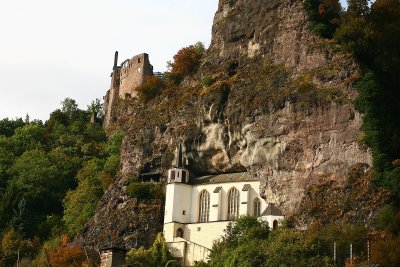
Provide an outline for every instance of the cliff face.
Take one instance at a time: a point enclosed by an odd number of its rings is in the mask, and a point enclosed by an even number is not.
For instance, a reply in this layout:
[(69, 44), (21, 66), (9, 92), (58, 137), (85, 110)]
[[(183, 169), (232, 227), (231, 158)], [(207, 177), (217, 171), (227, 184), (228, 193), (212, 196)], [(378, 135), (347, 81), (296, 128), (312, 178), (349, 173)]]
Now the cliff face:
[[(306, 13), (301, 2), (277, 0), (233, 1), (220, 1), (213, 27), (212, 42), (197, 74), (186, 79), (180, 88), (166, 92), (145, 104), (136, 99), (120, 99), (114, 110), (118, 116), (117, 127), (126, 132), (122, 150), (121, 175), (105, 195), (94, 220), (88, 225), (86, 237), (92, 245), (135, 245), (130, 236), (140, 236), (146, 220), (139, 222), (140, 212), (131, 214), (130, 207), (134, 202), (125, 198), (128, 178), (144, 172), (158, 172), (164, 175), (174, 159), (174, 152), (178, 143), (182, 142), (189, 162), (192, 178), (199, 174), (249, 171), (260, 179), (262, 192), (267, 201), (277, 203), (287, 215), (298, 215), (311, 216), (304, 205), (309, 205), (309, 189), (316, 186), (328, 186), (344, 192), (347, 181), (346, 176), (352, 166), (362, 166), (365, 172), (371, 164), (371, 152), (360, 143), (362, 117), (351, 106), (356, 94), (353, 82), (359, 77), (359, 68), (350, 55), (337, 51), (334, 43), (318, 38), (309, 31)], [(113, 244), (95, 237), (95, 231), (111, 231), (123, 224), (126, 219), (137, 225), (115, 235)], [(356, 217), (349, 215), (349, 220), (372, 220), (377, 208), (384, 202), (383, 194), (377, 199), (373, 208), (355, 213)], [(161, 227), (162, 215), (158, 210), (152, 218), (160, 224), (152, 226), (153, 230), (149, 238)], [(127, 207), (113, 216), (116, 202)], [(205, 77), (213, 79), (215, 84), (204, 86), (202, 82)], [(310, 217), (301, 219), (306, 223)]]

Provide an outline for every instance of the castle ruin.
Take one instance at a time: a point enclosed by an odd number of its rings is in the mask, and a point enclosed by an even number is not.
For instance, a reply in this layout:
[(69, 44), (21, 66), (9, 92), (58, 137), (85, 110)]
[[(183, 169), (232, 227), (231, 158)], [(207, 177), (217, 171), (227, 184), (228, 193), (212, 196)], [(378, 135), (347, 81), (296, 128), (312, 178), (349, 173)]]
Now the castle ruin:
[(104, 119), (104, 125), (106, 128), (115, 119), (112, 108), (115, 102), (119, 99), (136, 98), (138, 93), (134, 90), (142, 84), (145, 78), (153, 75), (153, 67), (150, 63), (149, 59), (149, 55), (145, 53), (137, 55), (124, 61), (118, 66), (118, 51), (115, 51), (113, 70), (111, 74), (111, 85), (104, 98), (104, 108), (105, 112)]

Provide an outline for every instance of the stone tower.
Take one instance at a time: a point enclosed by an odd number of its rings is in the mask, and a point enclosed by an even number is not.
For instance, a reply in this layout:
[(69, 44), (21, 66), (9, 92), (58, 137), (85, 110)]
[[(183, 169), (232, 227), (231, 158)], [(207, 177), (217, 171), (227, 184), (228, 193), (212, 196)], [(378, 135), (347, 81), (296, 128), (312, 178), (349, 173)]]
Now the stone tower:
[(121, 65), (118, 65), (118, 51), (115, 51), (113, 70), (111, 74), (111, 85), (104, 98), (104, 108), (105, 112), (104, 121), (104, 127), (107, 128), (109, 124), (115, 120), (115, 110), (113, 109), (114, 105), (118, 99), (134, 98), (138, 96), (134, 89), (141, 85), (146, 77), (153, 75), (153, 67), (150, 63), (148, 54), (144, 53), (135, 56), (122, 62)]

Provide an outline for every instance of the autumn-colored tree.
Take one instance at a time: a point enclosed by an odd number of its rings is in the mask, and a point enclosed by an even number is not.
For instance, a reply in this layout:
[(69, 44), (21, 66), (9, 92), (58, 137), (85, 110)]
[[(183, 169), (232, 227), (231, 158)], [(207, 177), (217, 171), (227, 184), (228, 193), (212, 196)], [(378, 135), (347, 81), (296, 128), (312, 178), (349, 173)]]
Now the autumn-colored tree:
[(390, 233), (386, 233), (380, 238), (371, 242), (371, 257), (370, 262), (378, 263), (384, 267), (393, 267), (400, 266), (400, 238)]
[(165, 87), (165, 81), (156, 76), (148, 76), (150, 77), (146, 77), (142, 85), (138, 87), (135, 89), (138, 93), (140, 99), (146, 102), (160, 94), (161, 90)]
[(49, 255), (49, 261), (51, 265), (51, 266), (64, 267), (81, 267), (86, 260), (86, 258), (84, 250), (80, 248), (73, 246), (66, 246), (62, 245), (54, 251), (50, 252)]
[(30, 240), (25, 240), (20, 233), (18, 233), (15, 229), (11, 228), (6, 231), (1, 240), (0, 247), (0, 266), (13, 266), (17, 261), (18, 257), (23, 258), (21, 257), (26, 257), (32, 255), (35, 250), (35, 248)]
[(166, 77), (170, 80), (177, 84), (181, 82), (184, 77), (193, 73), (197, 70), (200, 65), (202, 57), (205, 51), (204, 46), (200, 41), (194, 45), (192, 45), (185, 47), (178, 51), (176, 55), (175, 54), (173, 58), (173, 62), (168, 62), (168, 67), (170, 71), (166, 73)]

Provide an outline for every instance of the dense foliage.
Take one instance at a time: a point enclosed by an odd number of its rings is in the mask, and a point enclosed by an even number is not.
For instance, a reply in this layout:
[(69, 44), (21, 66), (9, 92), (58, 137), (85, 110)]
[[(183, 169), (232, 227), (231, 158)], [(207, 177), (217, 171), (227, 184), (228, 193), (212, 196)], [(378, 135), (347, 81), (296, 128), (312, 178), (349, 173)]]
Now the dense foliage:
[(138, 93), (140, 99), (145, 102), (155, 97), (160, 94), (161, 90), (166, 86), (165, 82), (160, 78), (155, 76), (151, 76), (146, 78), (145, 79), (143, 83), (143, 84), (136, 88), (136, 90)]
[[(66, 232), (71, 236), (75, 235), (93, 214), (104, 189), (108, 187), (119, 168), (119, 153), (122, 137), (120, 133), (116, 133), (107, 140), (105, 133), (101, 125), (89, 122), (92, 111), (101, 112), (98, 106), (98, 101), (93, 102), (88, 111), (80, 110), (75, 100), (67, 98), (62, 103), (62, 108), (53, 112), (45, 123), (38, 121), (30, 122), (28, 116), (26, 120), (19, 119), (13, 120), (5, 119), (0, 122), (0, 240), (3, 244), (0, 248), (0, 266), (12, 266), (16, 263), (18, 250), (20, 259), (34, 258), (40, 254), (40, 247), (50, 239), (58, 240)], [(60, 242), (60, 246), (53, 247), (49, 253), (79, 254), (74, 261), (82, 260), (82, 252), (68, 246), (62, 247)], [(72, 262), (57, 266), (73, 266)]]
[[(336, 245), (336, 266), (354, 266), (349, 264), (349, 248), (351, 243), (353, 248), (353, 264), (367, 263), (367, 241), (370, 240), (371, 258), (375, 263), (380, 263), (384, 266), (398, 266), (400, 261), (398, 244), (400, 240), (394, 232), (384, 232), (383, 235), (370, 236), (363, 225), (345, 225), (341, 227), (330, 225), (323, 226), (318, 224), (311, 225), (308, 229), (303, 231), (283, 226), (269, 232), (268, 226), (252, 217), (241, 217), (238, 221), (228, 226), (226, 233), (220, 241), (214, 244), (208, 263), (201, 262), (196, 266), (233, 267), (291, 266), (334, 266), (334, 241)], [(389, 215), (385, 211), (383, 215), (389, 223), (384, 225), (393, 227), (393, 214)], [(383, 250), (386, 249), (386, 257)]]
[(176, 84), (180, 83), (185, 76), (192, 74), (200, 67), (201, 59), (205, 51), (204, 46), (200, 41), (194, 45), (192, 45), (185, 47), (178, 51), (176, 55), (173, 56), (173, 62), (168, 62), (168, 66), (170, 71), (166, 73), (166, 77), (171, 81)]
[(164, 190), (164, 186), (160, 183), (142, 183), (136, 180), (132, 180), (129, 185), (127, 189), (128, 195), (133, 198), (135, 198), (139, 201), (144, 200), (162, 199), (165, 197)]
[[(378, 0), (370, 4), (365, 0), (348, 0), (348, 7), (346, 11), (340, 11), (338, 0), (307, 0), (305, 4), (312, 23), (312, 29), (323, 37), (334, 38), (341, 48), (354, 54), (363, 67), (363, 74), (357, 85), (359, 95), (355, 104), (357, 109), (364, 114), (363, 121), (364, 136), (360, 139), (372, 148), (374, 177), (375, 184), (387, 187), (400, 198), (400, 127), (400, 80), (398, 76), (400, 72), (400, 0)], [(339, 13), (340, 20), (336, 19)]]
[(131, 249), (126, 256), (126, 263), (131, 267), (164, 267), (168, 266), (171, 267), (180, 266), (176, 261), (172, 259), (171, 255), (166, 246), (165, 240), (162, 234), (160, 232), (156, 238), (152, 246), (148, 249), (143, 248), (143, 247)]

